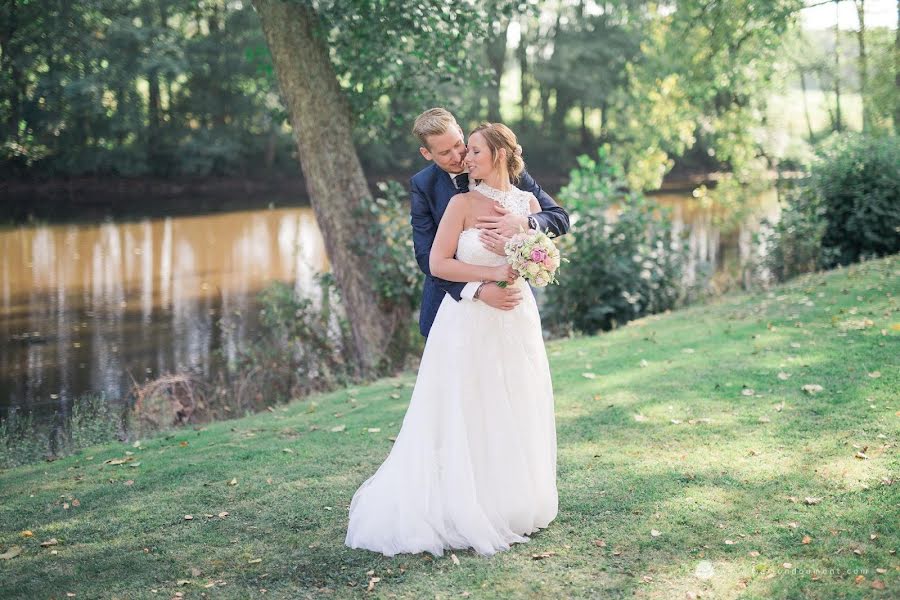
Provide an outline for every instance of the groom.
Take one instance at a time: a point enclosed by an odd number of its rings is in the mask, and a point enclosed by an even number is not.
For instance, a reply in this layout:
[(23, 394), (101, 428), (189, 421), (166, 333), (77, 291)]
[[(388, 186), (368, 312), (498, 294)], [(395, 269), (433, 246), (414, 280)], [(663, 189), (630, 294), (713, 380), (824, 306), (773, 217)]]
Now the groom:
[[(515, 285), (501, 288), (494, 282), (455, 283), (431, 276), (429, 265), (429, 256), (440, 220), (451, 198), (457, 194), (467, 192), (469, 183), (464, 164), (466, 147), (462, 130), (453, 115), (443, 108), (431, 108), (416, 118), (413, 131), (423, 145), (418, 149), (422, 156), (433, 163), (411, 178), (411, 220), (416, 261), (426, 276), (423, 292), (419, 322), (421, 334), (427, 337), (443, 297), (448, 292), (455, 301), (479, 301), (499, 310), (512, 310), (521, 300), (521, 292)], [(479, 218), (480, 239), (486, 249), (503, 256), (505, 240), (521, 229), (539, 229), (552, 237), (567, 233), (569, 228), (569, 215), (540, 187), (528, 173), (524, 172), (516, 185), (522, 190), (533, 192), (543, 211), (526, 217), (516, 216), (495, 204), (495, 215)]]

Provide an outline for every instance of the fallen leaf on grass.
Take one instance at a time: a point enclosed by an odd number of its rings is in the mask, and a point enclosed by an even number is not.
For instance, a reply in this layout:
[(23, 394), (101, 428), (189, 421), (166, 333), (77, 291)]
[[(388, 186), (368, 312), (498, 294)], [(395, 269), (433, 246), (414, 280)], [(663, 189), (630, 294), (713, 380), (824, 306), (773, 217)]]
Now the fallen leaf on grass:
[(450, 557), (453, 563), (457, 566), (461, 565), (460, 564), (460, 562), (458, 558), (455, 554), (456, 553), (451, 553)]
[(859, 451), (855, 454), (855, 458), (863, 460), (868, 460), (869, 458), (863, 451)]
[(606, 543), (605, 540), (601, 539), (596, 539), (598, 540), (594, 540), (593, 544), (599, 547), (606, 547)]
[(257, 559), (252, 559), (248, 561), (248, 564), (257, 564), (262, 562), (262, 559), (260, 558), (255, 558)]
[(885, 583), (881, 580), (873, 580), (871, 584), (872, 589), (882, 590), (886, 589), (886, 587)]
[(810, 536), (808, 535), (807, 535), (802, 538), (802, 544), (806, 545), (811, 543), (812, 540)]
[(824, 389), (821, 385), (817, 384), (804, 384), (801, 389), (805, 392), (811, 395), (818, 393), (823, 391)]
[(652, 537), (659, 537), (661, 534), (661, 532), (657, 530), (653, 529), (651, 529), (651, 533), (650, 531)]
[(397, 400), (395, 399), (400, 399), (401, 396), (400, 395), (396, 393), (392, 393), (390, 396), (391, 398)]
[(762, 416), (757, 420), (761, 423), (767, 423), (771, 422), (771, 419), (769, 417), (765, 416)]
[(184, 520), (193, 520), (194, 517), (193, 516), (188, 514), (189, 515), (184, 515)]
[(582, 377), (592, 380), (596, 378), (596, 374), (595, 374), (591, 372), (584, 372), (586, 373), (582, 373)]
[(238, 482), (236, 478), (234, 478), (228, 482), (229, 487), (230, 486), (234, 486), (238, 485)]
[(335, 426), (330, 429), (330, 432), (342, 432), (346, 429), (346, 425), (337, 425), (339, 426)]
[(381, 428), (377, 428), (373, 427), (372, 428), (368, 428), (367, 431), (370, 433), (377, 433), (381, 432)]
[(777, 376), (779, 380), (784, 380), (782, 381), (789, 379), (791, 376), (791, 374), (784, 372), (779, 372)]
[(742, 396), (752, 396), (756, 393), (755, 392), (752, 388), (743, 388), (741, 392)]
[(736, 542), (732, 540), (728, 539), (727, 539), (723, 542), (727, 545), (734, 545)]
[(294, 453), (294, 450), (289, 448), (285, 448), (281, 450), (283, 451), (281, 452), (292, 454)]
[(681, 352), (688, 354), (692, 354), (696, 351), (692, 348), (685, 348), (681, 350), (683, 351)]
[(223, 511), (218, 514), (219, 519), (220, 518), (224, 518), (228, 516), (230, 514), (226, 511)]
[(25, 530), (20, 533), (20, 535), (25, 538), (32, 537), (33, 537), (33, 532), (29, 530)]
[(747, 554), (752, 557), (756, 557), (760, 556), (760, 553), (761, 552), (753, 550), (755, 551), (751, 551)]
[(0, 559), (7, 560), (14, 558), (22, 553), (22, 547), (14, 545), (10, 547), (7, 551), (0, 555)]
[(104, 464), (115, 465), (120, 465), (134, 460), (133, 457), (124, 457), (126, 458), (110, 459), (104, 461)]
[(380, 582), (381, 578), (379, 577), (371, 577), (368, 583), (367, 590), (369, 592), (373, 591), (376, 583)]
[(48, 547), (58, 545), (58, 540), (55, 538), (50, 538), (50, 539), (40, 543), (41, 548), (42, 547)]
[(813, 497), (805, 497), (803, 502), (807, 505), (815, 505), (820, 503), (821, 502), (821, 498)]
[(867, 376), (874, 379), (881, 377), (881, 373), (877, 370), (872, 372), (867, 373)]
[(553, 552), (547, 551), (549, 552), (544, 552), (537, 554), (532, 554), (532, 559), (535, 560), (540, 560), (549, 558), (555, 555), (555, 553)]

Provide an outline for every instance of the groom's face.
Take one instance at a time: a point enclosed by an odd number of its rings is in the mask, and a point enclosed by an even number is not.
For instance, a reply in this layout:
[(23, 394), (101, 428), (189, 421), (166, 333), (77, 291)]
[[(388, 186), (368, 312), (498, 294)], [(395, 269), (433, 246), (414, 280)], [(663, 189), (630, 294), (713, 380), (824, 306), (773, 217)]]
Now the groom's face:
[(427, 147), (420, 147), (420, 152), (426, 160), (432, 160), (442, 169), (449, 173), (459, 173), (465, 170), (464, 162), (466, 155), (466, 148), (462, 132), (457, 125), (442, 134), (427, 137)]

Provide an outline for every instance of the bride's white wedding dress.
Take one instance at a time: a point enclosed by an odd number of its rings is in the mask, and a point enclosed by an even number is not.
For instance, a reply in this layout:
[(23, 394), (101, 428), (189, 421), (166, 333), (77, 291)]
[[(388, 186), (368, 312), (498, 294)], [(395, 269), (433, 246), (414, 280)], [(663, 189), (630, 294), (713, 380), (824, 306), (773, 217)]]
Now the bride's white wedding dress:
[[(482, 302), (444, 298), (427, 339), (411, 401), (390, 454), (376, 472), (360, 486), (352, 498), (345, 544), (353, 548), (363, 548), (389, 555), (427, 551), (440, 556), (445, 549), (471, 548), (485, 556), (509, 548), (511, 543), (528, 541), (528, 534), (545, 527), (558, 515), (556, 434), (551, 378), (535, 299), (528, 284), (521, 277), (514, 284), (522, 289), (523, 301), (511, 311), (496, 310)], [(505, 264), (505, 258), (487, 251), (480, 243), (477, 229), (467, 229), (460, 234), (456, 258), (466, 263), (491, 266)], [(513, 188), (502, 203), (516, 214), (527, 215), (530, 193)]]

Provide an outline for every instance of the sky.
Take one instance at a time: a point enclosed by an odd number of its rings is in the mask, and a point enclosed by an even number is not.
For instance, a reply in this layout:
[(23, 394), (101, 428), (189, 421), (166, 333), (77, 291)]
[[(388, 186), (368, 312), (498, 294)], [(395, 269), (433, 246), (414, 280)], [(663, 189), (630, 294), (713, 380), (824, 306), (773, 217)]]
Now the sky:
[[(838, 4), (837, 9), (832, 2), (802, 10), (801, 15), (804, 29), (818, 29), (833, 28), (835, 24), (835, 18), (839, 19), (839, 25), (841, 29), (858, 30), (858, 21), (855, 3), (849, 0), (844, 0)], [(891, 29), (897, 29), (897, 7), (896, 0), (865, 0), (865, 19), (867, 28), (885, 26)], [(817, 4), (823, 0), (806, 0), (807, 5)]]

